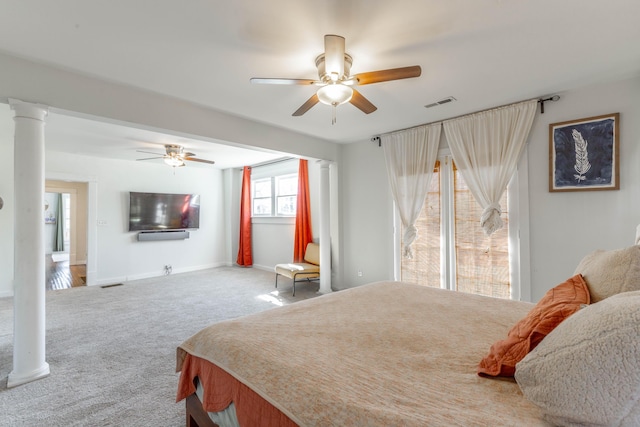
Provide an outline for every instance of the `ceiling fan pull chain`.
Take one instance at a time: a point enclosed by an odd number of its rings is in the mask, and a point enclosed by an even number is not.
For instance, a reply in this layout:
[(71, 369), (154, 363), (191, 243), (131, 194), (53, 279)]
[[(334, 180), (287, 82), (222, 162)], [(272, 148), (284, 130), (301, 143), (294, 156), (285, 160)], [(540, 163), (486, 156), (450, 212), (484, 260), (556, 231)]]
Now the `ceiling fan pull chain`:
[(335, 125), (336, 121), (336, 117), (337, 103), (333, 103), (332, 106), (332, 125)]

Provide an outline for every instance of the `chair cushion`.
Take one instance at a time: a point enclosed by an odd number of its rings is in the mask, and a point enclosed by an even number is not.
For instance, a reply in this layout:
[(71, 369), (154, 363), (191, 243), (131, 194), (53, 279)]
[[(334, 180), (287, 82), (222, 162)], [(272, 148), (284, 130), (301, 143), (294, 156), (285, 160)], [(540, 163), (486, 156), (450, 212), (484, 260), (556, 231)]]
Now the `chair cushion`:
[(307, 248), (306, 246), (304, 260), (306, 263), (318, 265), (320, 264), (319, 245), (314, 243), (308, 243)]
[(276, 273), (293, 279), (296, 275), (304, 278), (312, 278), (319, 277), (320, 269), (318, 265), (307, 263), (285, 263), (281, 264), (277, 264), (275, 267), (275, 271)]

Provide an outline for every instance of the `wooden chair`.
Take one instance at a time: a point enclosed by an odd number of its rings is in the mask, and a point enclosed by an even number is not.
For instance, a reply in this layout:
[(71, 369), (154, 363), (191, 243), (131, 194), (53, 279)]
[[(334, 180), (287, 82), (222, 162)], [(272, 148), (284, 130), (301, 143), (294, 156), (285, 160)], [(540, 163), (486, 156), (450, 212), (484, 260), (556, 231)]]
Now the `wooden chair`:
[(295, 284), (298, 282), (308, 282), (318, 280), (320, 276), (319, 253), (319, 245), (314, 243), (308, 243), (308, 244), (305, 250), (304, 262), (298, 263), (277, 264), (274, 268), (276, 273), (275, 287), (277, 288), (278, 280), (278, 276), (281, 275), (291, 278), (293, 281), (293, 292), (292, 296), (295, 296)]

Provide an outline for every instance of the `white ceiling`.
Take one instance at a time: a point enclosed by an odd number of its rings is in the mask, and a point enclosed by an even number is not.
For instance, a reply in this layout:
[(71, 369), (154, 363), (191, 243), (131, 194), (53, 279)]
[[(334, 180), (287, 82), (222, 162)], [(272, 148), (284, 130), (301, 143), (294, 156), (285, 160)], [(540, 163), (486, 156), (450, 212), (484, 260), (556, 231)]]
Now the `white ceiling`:
[[(636, 0), (305, 0), (196, 0), (180, 2), (174, 0), (89, 2), (84, 0), (0, 0), (0, 51), (96, 77), (156, 92), (247, 118), (341, 143), (365, 140), (371, 136), (526, 99), (558, 93), (573, 88), (640, 73), (639, 29), (640, 2)], [(358, 90), (379, 108), (368, 116), (349, 104), (338, 107), (336, 124), (331, 126), (331, 107), (319, 104), (299, 118), (290, 115), (313, 94), (313, 86), (251, 85), (250, 77), (317, 78), (314, 59), (323, 52), (323, 34), (338, 34), (346, 37), (346, 50), (353, 58), (352, 74), (420, 64), (422, 77), (363, 86)], [(61, 150), (74, 150), (72, 144), (53, 141), (50, 133), (67, 133), (65, 141), (76, 132), (86, 137), (106, 138), (128, 150), (166, 143), (181, 143), (206, 159), (206, 146), (196, 141), (117, 127), (86, 123), (81, 119), (58, 117), (48, 120), (48, 142)], [(457, 102), (429, 109), (423, 106), (449, 96), (457, 97)], [(100, 151), (100, 142), (84, 148)], [(211, 153), (220, 161), (223, 155)]]

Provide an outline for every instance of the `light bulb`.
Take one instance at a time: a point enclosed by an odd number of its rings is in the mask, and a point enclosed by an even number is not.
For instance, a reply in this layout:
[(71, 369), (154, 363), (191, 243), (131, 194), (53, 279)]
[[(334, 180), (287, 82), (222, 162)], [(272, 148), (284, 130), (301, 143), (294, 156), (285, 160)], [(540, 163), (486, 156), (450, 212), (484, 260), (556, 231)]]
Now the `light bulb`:
[(352, 97), (353, 93), (353, 89), (347, 86), (337, 83), (333, 84), (329, 84), (322, 87), (317, 91), (317, 96), (320, 102), (329, 105), (339, 105), (348, 102)]
[(172, 156), (170, 157), (166, 157), (164, 160), (165, 163), (170, 166), (175, 167), (184, 166), (184, 162), (180, 158)]

